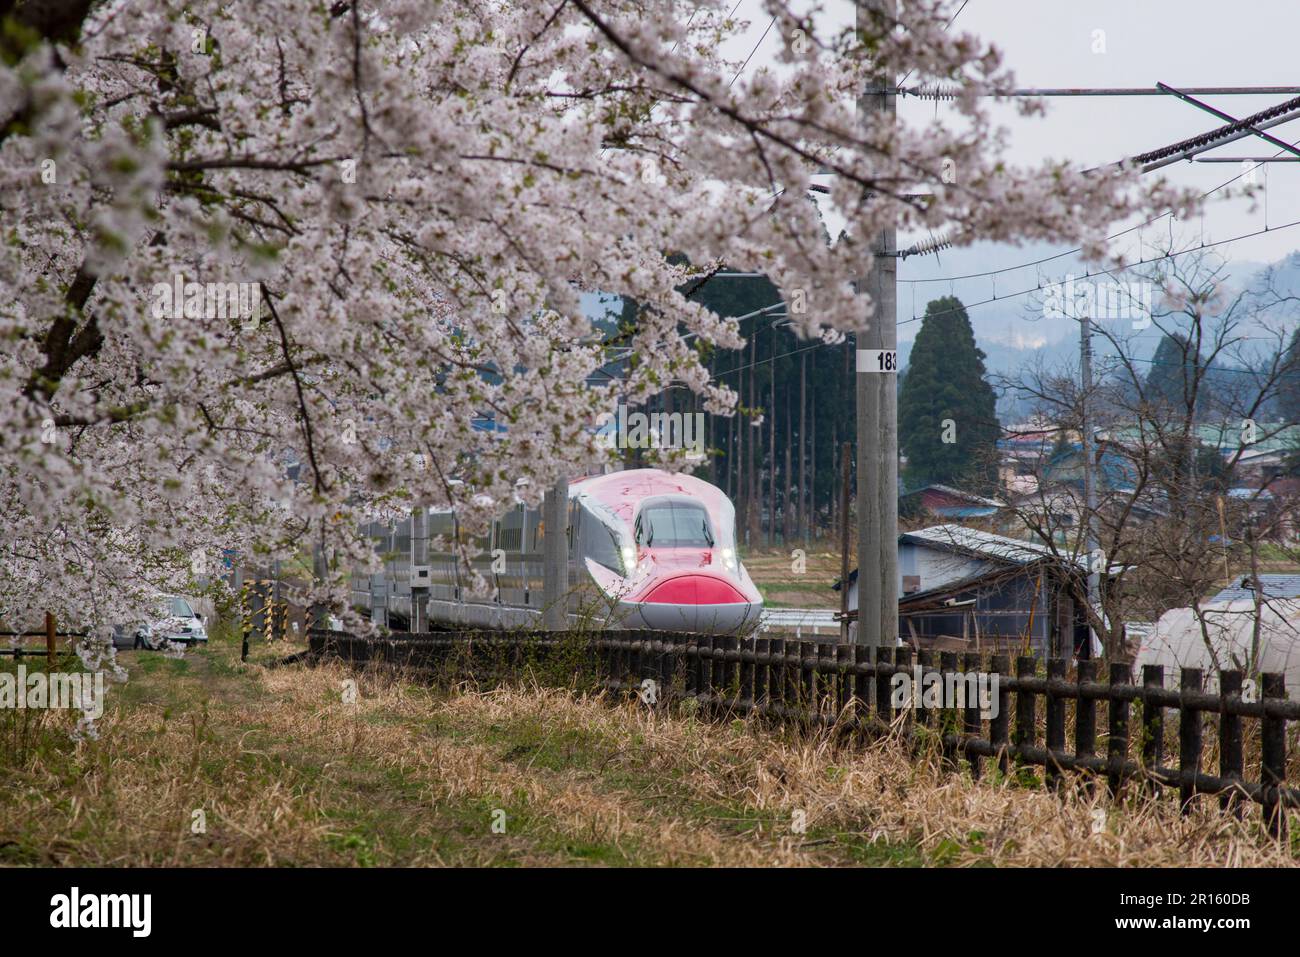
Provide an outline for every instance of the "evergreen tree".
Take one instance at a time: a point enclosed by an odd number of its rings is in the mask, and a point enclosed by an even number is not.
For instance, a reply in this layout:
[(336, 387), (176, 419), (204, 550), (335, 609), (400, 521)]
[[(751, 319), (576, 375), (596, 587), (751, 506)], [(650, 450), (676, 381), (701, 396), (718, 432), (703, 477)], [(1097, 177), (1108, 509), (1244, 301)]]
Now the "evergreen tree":
[[(1166, 334), (1160, 341), (1145, 381), (1146, 400), (1151, 404), (1166, 407), (1175, 413), (1186, 410), (1193, 388), (1197, 392), (1194, 413), (1197, 417), (1210, 406), (1210, 370), (1204, 369), (1204, 360), (1193, 349), (1186, 337), (1178, 334)], [(1198, 386), (1197, 379), (1198, 375), (1202, 378)]]
[(996, 395), (985, 377), (985, 355), (977, 346), (969, 318), (961, 301), (953, 296), (930, 301), (911, 353), (908, 370), (900, 395), (898, 411), (900, 447), (908, 458), (905, 479), (910, 488), (936, 482), (992, 492), (997, 482), (997, 443), (1001, 430), (996, 415)]
[(1290, 424), (1300, 423), (1300, 329), (1296, 329), (1283, 358), (1284, 365), (1279, 383), (1277, 406), (1283, 422)]

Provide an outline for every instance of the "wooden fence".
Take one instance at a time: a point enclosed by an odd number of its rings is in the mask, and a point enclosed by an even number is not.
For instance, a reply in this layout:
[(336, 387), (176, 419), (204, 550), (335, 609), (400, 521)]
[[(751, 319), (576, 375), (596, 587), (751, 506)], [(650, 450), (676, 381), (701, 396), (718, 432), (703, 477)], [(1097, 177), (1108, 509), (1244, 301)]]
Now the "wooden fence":
[(0, 630), (0, 639), (37, 637), (45, 639), (45, 649), (26, 649), (18, 645), (0, 645), (0, 656), (11, 656), (17, 660), (27, 656), (45, 655), (51, 667), (60, 655), (74, 656), (75, 652), (70, 649), (62, 652), (57, 651), (58, 639), (66, 639), (70, 642), (76, 639), (86, 637), (87, 632), (57, 632), (54, 615), (47, 613), (45, 617), (45, 629), (38, 631), (24, 631)]
[[(1042, 767), (1047, 786), (1062, 787), (1067, 771), (1086, 789), (1102, 781), (1115, 797), (1132, 781), (1153, 792), (1176, 787), (1184, 813), (1199, 795), (1218, 795), (1222, 808), (1238, 814), (1244, 801), (1259, 803), (1268, 832), (1279, 837), (1285, 830), (1285, 808), (1300, 808), (1300, 790), (1286, 787), (1287, 722), (1300, 720), (1300, 702), (1288, 701), (1282, 674), (1261, 674), (1258, 696), (1243, 693), (1245, 677), (1237, 670), (1220, 673), (1220, 694), (1206, 693), (1200, 669), (1181, 669), (1178, 690), (1166, 689), (1162, 666), (1144, 666), (1141, 685), (1134, 685), (1129, 665), (1111, 664), (1106, 681), (1099, 680), (1096, 661), (1079, 661), (1072, 677), (1066, 659), (1049, 659), (1043, 675), (1035, 658), (1000, 655), (919, 652), (914, 662), (911, 648), (869, 650), (862, 646), (791, 639), (718, 637), (642, 632), (607, 632), (587, 637), (538, 632), (519, 634), (467, 632), (366, 639), (339, 632), (311, 631), (311, 652), (356, 663), (379, 662), (418, 668), (493, 669), (503, 673), (559, 657), (592, 669), (595, 680), (608, 689), (645, 694), (651, 680), (656, 704), (692, 698), (706, 715), (718, 717), (752, 713), (791, 724), (820, 725), (871, 734), (895, 734), (914, 743), (930, 735), (941, 745), (945, 765), (956, 768), (962, 760), (977, 779), (990, 761), (1005, 776), (1017, 765)], [(997, 704), (986, 718), (977, 699), (942, 708), (895, 707), (895, 674), (915, 677), (935, 673), (944, 687), (958, 685), (957, 675), (986, 674)], [(1218, 773), (1205, 772), (1204, 715), (1217, 715)], [(1246, 720), (1258, 725), (1258, 779), (1246, 779)], [(1166, 711), (1177, 711), (1177, 768), (1165, 763)], [(1107, 702), (1105, 731), (1099, 736), (1098, 702)], [(1039, 743), (1039, 700), (1043, 702), (1043, 740)], [(1073, 743), (1066, 742), (1071, 722)]]

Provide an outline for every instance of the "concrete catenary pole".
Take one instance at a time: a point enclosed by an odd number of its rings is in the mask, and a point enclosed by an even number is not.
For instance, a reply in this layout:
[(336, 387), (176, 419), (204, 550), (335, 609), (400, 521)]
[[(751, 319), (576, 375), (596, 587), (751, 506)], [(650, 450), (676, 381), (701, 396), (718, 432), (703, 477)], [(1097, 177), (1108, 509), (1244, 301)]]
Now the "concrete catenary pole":
[[(1081, 320), (1081, 395), (1080, 408), (1082, 449), (1084, 460), (1083, 472), (1085, 499), (1085, 547), (1088, 573), (1087, 580), (1088, 601), (1091, 606), (1096, 607), (1099, 591), (1099, 568), (1096, 557), (1098, 546), (1095, 531), (1095, 518), (1097, 506), (1097, 492), (1094, 471), (1095, 463), (1094, 438), (1089, 407), (1093, 388), (1092, 367), (1091, 318), (1085, 315)], [(1057, 654), (1068, 656), (1072, 650), (1068, 648), (1057, 649)], [(1091, 649), (1086, 649), (1085, 655), (1090, 656)]]
[[(897, 231), (891, 227), (873, 237), (874, 266), (865, 286), (874, 304), (874, 314), (858, 337), (856, 381), (857, 432), (858, 625), (858, 642), (869, 646), (892, 647), (897, 643), (897, 330), (896, 325)], [(896, 113), (896, 95), (889, 92), (864, 94), (857, 103), (863, 123), (890, 122)], [(873, 11), (892, 17), (896, 15), (896, 0), (859, 0), (855, 13), (859, 26), (866, 29)], [(894, 77), (881, 74), (872, 81), (875, 88), (887, 91), (894, 87)]]
[(568, 485), (566, 479), (560, 479), (545, 496), (543, 506), (544, 535), (543, 540), (543, 628), (554, 632), (567, 628), (568, 557), (567, 526), (568, 508)]

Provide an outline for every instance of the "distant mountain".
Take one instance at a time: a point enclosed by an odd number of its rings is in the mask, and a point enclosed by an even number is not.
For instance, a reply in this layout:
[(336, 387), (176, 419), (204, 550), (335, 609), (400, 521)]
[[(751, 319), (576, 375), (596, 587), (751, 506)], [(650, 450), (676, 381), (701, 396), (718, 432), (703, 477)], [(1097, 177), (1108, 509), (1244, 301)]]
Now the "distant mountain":
[[(1040, 244), (1016, 249), (994, 244), (983, 244), (930, 256), (909, 258), (900, 265), (898, 307), (900, 365), (906, 366), (919, 322), (912, 319), (923, 314), (928, 300), (955, 294), (966, 305), (979, 346), (986, 354), (986, 367), (991, 375), (1013, 376), (1033, 365), (1078, 369), (1079, 327), (1077, 320), (1052, 312), (1048, 287), (1072, 275), (1082, 283), (1088, 270), (1073, 256), (1058, 258), (1030, 267), (989, 275), (973, 275), (1003, 268), (1009, 262), (1039, 260), (1055, 255), (1060, 249)], [(1229, 262), (1223, 267), (1229, 296), (1243, 290), (1261, 295), (1271, 280), (1275, 293), (1300, 297), (1300, 251), (1271, 264), (1246, 261)], [(1098, 320), (1098, 324), (1129, 340), (1134, 357), (1142, 361), (1150, 361), (1163, 335), (1153, 326), (1144, 329), (1131, 319)], [(1094, 338), (1094, 355), (1100, 364), (1114, 351), (1102, 337)], [(1005, 421), (1023, 413), (1006, 400), (998, 408)], [(1239, 333), (1263, 335), (1263, 324), (1246, 322)], [(1263, 336), (1260, 348), (1271, 349), (1275, 341)], [(1150, 297), (1159, 305), (1158, 295), (1153, 290)], [(1271, 317), (1275, 324), (1282, 319), (1280, 314)]]

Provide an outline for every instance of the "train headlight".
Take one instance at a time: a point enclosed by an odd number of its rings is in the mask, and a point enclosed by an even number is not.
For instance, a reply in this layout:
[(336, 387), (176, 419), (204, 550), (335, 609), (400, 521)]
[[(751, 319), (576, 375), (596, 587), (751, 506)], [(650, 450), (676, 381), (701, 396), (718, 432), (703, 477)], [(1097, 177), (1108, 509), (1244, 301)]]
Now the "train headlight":
[(630, 546), (624, 546), (621, 551), (624, 566), (630, 571), (635, 567), (636, 552), (634, 548)]
[(734, 549), (724, 547), (721, 551), (721, 556), (724, 566), (730, 570), (736, 570), (737, 564)]

